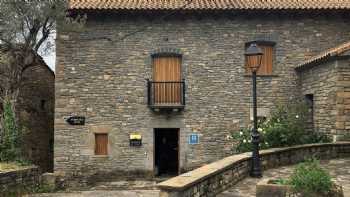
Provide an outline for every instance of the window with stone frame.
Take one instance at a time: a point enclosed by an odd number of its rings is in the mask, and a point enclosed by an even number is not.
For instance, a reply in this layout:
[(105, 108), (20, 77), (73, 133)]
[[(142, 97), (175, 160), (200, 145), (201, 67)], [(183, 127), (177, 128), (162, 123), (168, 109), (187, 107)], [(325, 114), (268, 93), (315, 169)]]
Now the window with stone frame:
[[(274, 49), (275, 44), (274, 42), (266, 41), (255, 41), (256, 44), (257, 42), (257, 46), (262, 50), (263, 54), (261, 62), (261, 65), (258, 71), (257, 70), (257, 75), (271, 75), (273, 74), (273, 70), (274, 54), (275, 56)], [(245, 59), (245, 64), (246, 74), (250, 75), (251, 73), (251, 72), (250, 68), (247, 67), (247, 63)], [(247, 49), (252, 42), (248, 42), (245, 46)]]
[(106, 133), (95, 133), (95, 155), (108, 155), (108, 134)]

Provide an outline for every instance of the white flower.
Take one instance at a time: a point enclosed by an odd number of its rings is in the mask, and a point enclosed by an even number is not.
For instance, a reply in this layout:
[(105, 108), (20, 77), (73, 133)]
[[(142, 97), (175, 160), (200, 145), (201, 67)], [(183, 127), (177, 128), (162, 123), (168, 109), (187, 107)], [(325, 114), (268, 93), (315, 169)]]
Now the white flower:
[(268, 142), (265, 142), (266, 145), (268, 145)]
[(264, 130), (261, 128), (256, 129), (259, 131), (257, 132), (262, 132)]
[(296, 115), (296, 119), (300, 118), (299, 117), (299, 115)]
[(243, 134), (242, 130), (240, 133), (240, 136), (244, 135)]
[(251, 140), (248, 140), (248, 143), (251, 143)]
[(229, 135), (227, 135), (226, 138), (228, 140), (230, 140), (232, 137)]
[(244, 138), (243, 143), (246, 143), (248, 141), (245, 139)]

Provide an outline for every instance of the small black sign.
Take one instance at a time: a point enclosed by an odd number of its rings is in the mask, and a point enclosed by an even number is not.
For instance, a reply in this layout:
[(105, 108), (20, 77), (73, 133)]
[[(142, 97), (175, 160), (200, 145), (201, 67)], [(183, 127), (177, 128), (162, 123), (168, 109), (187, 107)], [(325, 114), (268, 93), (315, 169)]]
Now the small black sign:
[(67, 122), (71, 125), (85, 125), (85, 117), (81, 116), (72, 116), (71, 118), (70, 116), (67, 120)]
[(140, 139), (130, 139), (130, 146), (142, 146), (142, 140)]

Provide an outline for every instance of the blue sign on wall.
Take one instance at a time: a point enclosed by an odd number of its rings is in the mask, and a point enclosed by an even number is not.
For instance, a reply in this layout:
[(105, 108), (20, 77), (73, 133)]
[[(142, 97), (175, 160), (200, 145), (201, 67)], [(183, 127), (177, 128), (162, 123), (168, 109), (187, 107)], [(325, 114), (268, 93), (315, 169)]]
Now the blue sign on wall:
[(199, 135), (197, 134), (190, 134), (189, 137), (189, 144), (199, 144)]

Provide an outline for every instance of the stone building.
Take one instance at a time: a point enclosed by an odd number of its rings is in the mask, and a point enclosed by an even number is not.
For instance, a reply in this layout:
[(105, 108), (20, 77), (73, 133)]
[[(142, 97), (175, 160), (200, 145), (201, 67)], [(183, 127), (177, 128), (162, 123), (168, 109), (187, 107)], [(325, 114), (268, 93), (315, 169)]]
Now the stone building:
[(53, 172), (53, 156), (54, 134), (54, 114), (55, 92), (54, 88), (55, 80), (55, 74), (39, 56), (40, 62), (38, 65), (30, 67), (24, 72), (23, 83), (24, 84), (20, 90), (19, 99), (19, 103), (17, 108), (19, 111), (19, 118), (25, 128), (24, 149), (27, 157), (40, 167), (43, 172)]
[(41, 57), (37, 56), (38, 63), (33, 66), (28, 67), (23, 73), (22, 84), (20, 88), (19, 94), (16, 107), (16, 111), (23, 133), (24, 133), (23, 146), (24, 153), (27, 159), (28, 159), (40, 167), (41, 171), (45, 172), (49, 171), (49, 172), (53, 171), (53, 162), (54, 118), (54, 83), (55, 77), (54, 73), (43, 60)]
[[(349, 1), (302, 1), (298, 0), (268, 1), (220, 1), (195, 0), (191, 1), (174, 0), (164, 1), (128, 0), (124, 1), (70, 0), (71, 13), (82, 13), (88, 16), (86, 27), (82, 32), (60, 32), (57, 38), (55, 125), (54, 170), (59, 174), (67, 176), (91, 176), (100, 174), (139, 173), (152, 175), (163, 174), (176, 174), (222, 158), (231, 153), (231, 145), (227, 139), (230, 132), (245, 126), (250, 122), (251, 112), (251, 77), (245, 66), (244, 51), (250, 42), (257, 42), (264, 52), (264, 62), (258, 73), (258, 116), (267, 116), (276, 103), (284, 103), (308, 94), (314, 94), (303, 86), (301, 91), (296, 67), (312, 56), (335, 45), (343, 43), (350, 39), (349, 13), (350, 5)], [(334, 132), (331, 128), (323, 132)]]
[(306, 100), (307, 100), (311, 103), (313, 115), (314, 130), (321, 132), (332, 134), (336, 140), (340, 140), (350, 136), (350, 86), (350, 52), (350, 41), (335, 47), (327, 50), (314, 57), (307, 60), (301, 64), (296, 68), (299, 76), (299, 80), (301, 95), (304, 95)]

